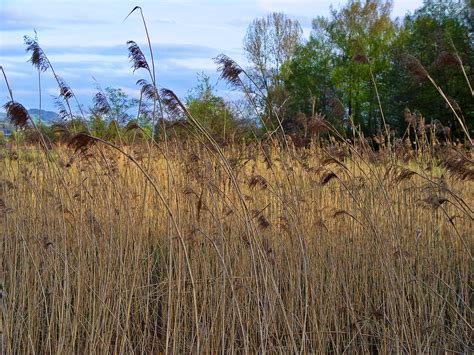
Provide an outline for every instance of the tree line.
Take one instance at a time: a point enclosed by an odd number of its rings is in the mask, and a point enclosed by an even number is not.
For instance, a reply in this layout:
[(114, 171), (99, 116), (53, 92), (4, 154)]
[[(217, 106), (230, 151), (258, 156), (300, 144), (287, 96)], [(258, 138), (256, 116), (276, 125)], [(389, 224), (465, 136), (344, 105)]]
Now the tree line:
[(296, 138), (310, 138), (334, 128), (344, 132), (358, 132), (368, 136), (404, 136), (410, 127), (418, 130), (433, 129), (441, 136), (469, 138), (473, 127), (474, 107), (472, 81), (474, 62), (474, 12), (470, 1), (454, 1), (426, 0), (421, 8), (401, 20), (391, 17), (392, 2), (380, 0), (352, 1), (339, 9), (331, 9), (329, 17), (318, 17), (313, 20), (310, 38), (304, 42), (300, 25), (283, 14), (276, 13), (255, 21), (250, 25), (244, 41), (244, 48), (251, 64), (242, 87), (254, 98), (261, 116), (261, 124), (272, 129), (282, 128)]
[[(197, 85), (184, 100), (187, 116), (163, 107), (152, 75), (151, 82), (141, 79), (138, 83), (141, 87), (141, 99), (131, 99), (120, 89), (108, 88), (104, 91), (99, 88), (87, 115), (73, 116), (68, 99), (74, 98), (72, 91), (53, 71), (67, 105), (58, 100), (59, 114), (68, 122), (50, 127), (39, 125), (52, 139), (57, 139), (65, 129), (77, 132), (85, 130), (96, 136), (111, 139), (143, 139), (200, 135), (185, 117), (191, 115), (218, 141), (239, 141), (284, 134), (300, 145), (306, 145), (316, 138), (323, 139), (335, 134), (346, 137), (377, 137), (378, 141), (389, 143), (397, 137), (415, 140), (414, 136), (429, 131), (440, 139), (471, 141), (474, 113), (474, 93), (472, 85), (474, 62), (474, 12), (471, 0), (425, 0), (422, 7), (401, 19), (392, 17), (392, 0), (349, 0), (342, 8), (331, 8), (330, 16), (313, 18), (311, 35), (305, 40), (300, 23), (280, 12), (256, 19), (249, 25), (243, 41), (243, 48), (249, 63), (238, 63), (223, 53), (214, 59), (222, 78), (240, 94), (241, 99), (229, 102), (218, 96), (208, 76), (199, 74)], [(26, 43), (32, 52), (32, 63), (41, 71), (53, 67), (35, 40), (27, 37)], [(134, 69), (145, 69), (151, 74), (151, 69), (136, 42), (128, 41), (129, 50)]]

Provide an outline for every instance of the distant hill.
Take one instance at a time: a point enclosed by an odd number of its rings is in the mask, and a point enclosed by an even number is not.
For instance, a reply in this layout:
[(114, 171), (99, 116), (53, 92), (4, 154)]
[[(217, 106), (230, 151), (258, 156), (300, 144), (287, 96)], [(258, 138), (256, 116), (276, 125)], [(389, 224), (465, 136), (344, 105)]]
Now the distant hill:
[[(29, 109), (28, 112), (35, 122), (38, 122), (40, 116), (42, 124), (51, 125), (60, 118), (57, 113), (50, 111), (35, 109)], [(5, 112), (0, 112), (0, 132), (3, 132), (3, 134), (8, 136), (14, 131), (14, 127), (11, 123), (7, 121), (7, 116)]]
[[(28, 111), (31, 117), (37, 122), (40, 116), (42, 122), (46, 124), (51, 124), (58, 120), (59, 116), (56, 112), (49, 111), (36, 109), (29, 109)], [(4, 112), (0, 112), (0, 122), (2, 122), (6, 121), (6, 113)]]
[(58, 120), (59, 117), (57, 113), (55, 112), (36, 109), (29, 109), (28, 111), (33, 119), (37, 121), (40, 116), (43, 123), (50, 124)]

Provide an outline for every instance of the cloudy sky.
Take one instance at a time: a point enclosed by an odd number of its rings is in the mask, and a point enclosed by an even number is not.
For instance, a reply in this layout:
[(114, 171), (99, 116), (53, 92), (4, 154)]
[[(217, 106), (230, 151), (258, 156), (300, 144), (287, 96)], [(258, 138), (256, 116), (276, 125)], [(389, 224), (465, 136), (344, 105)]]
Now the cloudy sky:
[[(209, 74), (215, 83), (218, 78), (212, 58), (221, 53), (227, 54), (240, 62), (245, 60), (242, 51), (242, 39), (251, 20), (273, 11), (282, 11), (294, 18), (299, 20), (307, 37), (310, 31), (311, 19), (320, 15), (328, 15), (330, 6), (338, 8), (346, 1), (336, 0), (157, 0), (153, 1), (99, 0), (0, 0), (0, 64), (5, 70), (16, 99), (29, 108), (38, 107), (37, 74), (29, 62), (23, 41), (23, 35), (34, 36), (34, 30), (38, 32), (39, 41), (59, 75), (72, 87), (82, 105), (88, 107), (96, 90), (97, 83), (102, 87), (120, 87), (130, 96), (138, 96), (136, 81), (144, 76), (143, 72), (133, 72), (127, 57), (126, 40), (135, 40), (147, 54), (145, 32), (137, 11), (124, 21), (126, 16), (135, 5), (142, 6), (148, 24), (157, 66), (158, 86), (170, 88), (183, 97), (196, 83), (196, 74), (202, 72)], [(43, 109), (54, 109), (52, 95), (59, 94), (49, 72), (42, 75), (43, 89)], [(421, 6), (423, 0), (394, 0), (394, 17), (401, 16)], [(0, 103), (8, 101), (8, 94), (3, 81), (0, 85)], [(224, 85), (219, 85), (219, 93), (224, 96), (229, 95)]]

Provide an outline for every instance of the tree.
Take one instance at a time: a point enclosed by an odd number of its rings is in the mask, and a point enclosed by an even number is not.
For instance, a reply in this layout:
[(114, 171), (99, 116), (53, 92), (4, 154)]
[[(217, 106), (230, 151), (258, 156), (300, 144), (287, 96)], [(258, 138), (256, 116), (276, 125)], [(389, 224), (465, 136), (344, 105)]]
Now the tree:
[(192, 116), (196, 119), (214, 136), (225, 140), (235, 134), (237, 125), (233, 112), (229, 108), (223, 99), (214, 94), (214, 87), (211, 85), (209, 76), (199, 73), (197, 86), (191, 90), (185, 101), (187, 107)]
[(130, 113), (131, 109), (138, 106), (139, 102), (137, 99), (130, 98), (121, 88), (115, 88), (107, 87), (103, 93), (100, 89), (94, 98), (94, 106), (91, 110), (91, 113), (96, 116), (99, 116), (110, 122), (114, 120), (119, 124), (125, 124), (133, 117)]
[(295, 119), (300, 113), (313, 116), (317, 113), (329, 119), (335, 125), (341, 122), (345, 113), (345, 109), (341, 101), (341, 96), (335, 86), (331, 75), (335, 69), (335, 57), (332, 43), (329, 42), (326, 35), (312, 35), (310, 39), (305, 45), (301, 45), (296, 51), (293, 59), (285, 63), (282, 70), (285, 87), (290, 97), (289, 104), (289, 113), (284, 125), (286, 131), (292, 131), (295, 124)]
[(309, 41), (297, 51), (293, 60), (286, 65), (285, 85), (292, 95), (291, 101), (293, 110), (314, 115), (315, 110), (323, 115), (335, 124), (343, 118), (351, 118), (353, 122), (368, 133), (373, 134), (384, 129), (384, 117), (380, 98), (385, 93), (383, 79), (391, 64), (391, 49), (397, 38), (398, 26), (390, 17), (392, 5), (391, 1), (377, 0), (352, 0), (339, 10), (332, 9), (329, 18), (319, 17), (313, 20), (313, 30)]
[[(429, 74), (448, 97), (448, 99), (459, 115), (472, 128), (472, 123), (474, 116), (474, 104), (472, 88), (474, 61), (474, 48), (470, 36), (470, 31), (472, 24), (469, 20), (470, 13), (467, 2), (455, 1), (428, 0), (412, 15), (405, 18), (393, 65), (387, 80), (391, 100), (386, 102), (386, 106), (393, 116), (397, 111), (402, 118), (401, 112), (406, 108), (419, 111), (425, 118), (427, 122), (438, 121), (445, 126), (450, 127), (453, 135), (461, 134), (460, 126), (456, 117), (447, 103), (425, 75), (421, 75), (408, 66), (403, 57), (408, 54), (418, 60), (421, 71)], [(407, 124), (400, 119), (399, 126), (403, 128)]]
[(281, 75), (281, 69), (284, 63), (291, 60), (301, 40), (302, 34), (302, 30), (297, 20), (290, 20), (287, 16), (281, 13), (274, 13), (269, 15), (265, 18), (255, 19), (248, 28), (244, 41), (244, 49), (248, 59), (252, 66), (248, 72), (252, 82), (257, 100), (258, 108), (261, 112), (263, 124), (269, 129), (277, 127), (277, 119), (283, 119), (285, 102), (287, 97), (283, 84), (283, 79)]
[(363, 3), (359, 1), (351, 1), (339, 11), (333, 9), (329, 20), (320, 19), (315, 21), (313, 25), (313, 34), (325, 33), (333, 45), (335, 53), (335, 68), (332, 74), (332, 78), (337, 90), (339, 90), (346, 105), (348, 116), (352, 118), (355, 124), (359, 124), (369, 133), (374, 133), (381, 128), (382, 109), (377, 103), (377, 84), (382, 82), (383, 74), (390, 66), (390, 50), (396, 38), (396, 25), (390, 17), (392, 5), (391, 1), (375, 0), (368, 0)]
[(90, 116), (90, 129), (92, 134), (97, 137), (104, 138), (106, 134), (107, 128), (107, 123), (100, 115), (94, 114)]
[[(426, 0), (423, 7), (403, 20), (391, 20), (391, 1), (377, 0), (352, 0), (339, 10), (332, 9), (329, 18), (320, 17), (313, 20), (313, 29), (309, 41), (297, 49), (292, 59), (283, 65), (282, 76), (290, 98), (290, 117), (301, 117), (300, 113), (315, 115), (315, 111), (323, 115), (334, 124), (343, 116), (350, 119), (366, 133), (372, 135), (380, 132), (389, 135), (388, 128), (395, 128), (402, 134), (406, 131), (405, 110), (418, 111), (424, 116), (427, 123), (438, 122), (451, 128), (452, 134), (463, 131), (465, 126), (473, 127), (474, 105), (472, 86), (474, 57), (472, 14), (468, 6), (468, 1), (442, 0)], [(290, 128), (296, 125), (295, 119), (288, 119), (286, 126)]]

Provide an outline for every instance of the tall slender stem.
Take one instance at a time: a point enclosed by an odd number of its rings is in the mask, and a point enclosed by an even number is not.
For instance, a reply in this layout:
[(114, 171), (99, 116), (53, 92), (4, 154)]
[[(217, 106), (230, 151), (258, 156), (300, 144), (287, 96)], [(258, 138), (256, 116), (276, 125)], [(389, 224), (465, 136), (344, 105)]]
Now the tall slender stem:
[(387, 137), (388, 146), (390, 149), (391, 144), (390, 139), (390, 133), (387, 125), (382, 107), (380, 98), (377, 85), (371, 67), (370, 62), (369, 64), (369, 69), (371, 77), (375, 90), (378, 103), (381, 114), (382, 119), (384, 127)]
[(39, 99), (39, 104), (38, 119), (38, 123), (41, 128), (41, 120), (42, 102), (42, 98), (41, 81), (41, 72), (42, 71), (38, 70), (38, 81)]
[(13, 94), (13, 93), (10, 87), (7, 77), (3, 68), (3, 66), (0, 66), (0, 70), (2, 71), (7, 88), (8, 89), (11, 100), (12, 101), (14, 101)]

